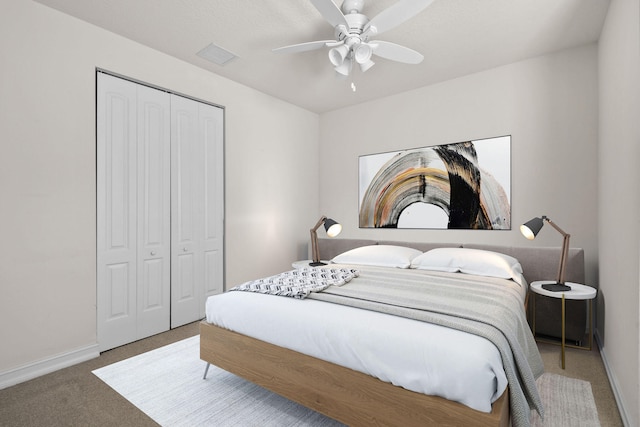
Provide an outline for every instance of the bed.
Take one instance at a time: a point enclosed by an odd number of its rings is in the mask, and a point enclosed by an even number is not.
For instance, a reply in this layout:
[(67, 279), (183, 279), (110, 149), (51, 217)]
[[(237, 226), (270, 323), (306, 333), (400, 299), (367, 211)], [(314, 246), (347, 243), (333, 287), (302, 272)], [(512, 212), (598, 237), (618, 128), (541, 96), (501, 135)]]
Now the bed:
[[(397, 370), (392, 364), (393, 354), (381, 365), (391, 365), (384, 370), (372, 374), (348, 360), (334, 360), (334, 354), (317, 355), (314, 349), (296, 347), (262, 332), (256, 332), (250, 325), (260, 325), (266, 330), (274, 329), (269, 322), (285, 322), (268, 313), (287, 312), (280, 304), (286, 305), (293, 299), (247, 292), (229, 292), (212, 298), (215, 315), (210, 316), (209, 300), (207, 320), (201, 323), (201, 359), (245, 378), (301, 404), (349, 425), (459, 425), (506, 426), (510, 421), (510, 395), (514, 393), (513, 387), (506, 388), (504, 375), (493, 380), (504, 385), (496, 388), (489, 404), (460, 403), (461, 398), (438, 392), (433, 394), (411, 384), (403, 386), (402, 379), (386, 378)], [(468, 250), (481, 250), (517, 256), (525, 272), (521, 291), (511, 292), (523, 305), (526, 295), (526, 281), (538, 280), (553, 274), (558, 259), (552, 255), (558, 248), (521, 248), (490, 246), (466, 245)], [(304, 299), (304, 304), (292, 304), (304, 311), (293, 315), (297, 318), (313, 318), (311, 306), (331, 306), (337, 311), (328, 315), (320, 313), (314, 323), (332, 323), (320, 319), (349, 319), (348, 325), (381, 325), (374, 328), (384, 330), (384, 318), (389, 319), (390, 330), (405, 330), (404, 326), (395, 326), (395, 322), (417, 322), (412, 319), (402, 319), (385, 313), (376, 313), (377, 320), (351, 319), (345, 310), (368, 311), (328, 303), (314, 298), (326, 292), (311, 293), (311, 298)], [(326, 260), (358, 247), (384, 246), (411, 247), (421, 252), (430, 252), (437, 247), (464, 245), (444, 245), (340, 239), (320, 239), (320, 252)], [(571, 249), (568, 273), (569, 280), (580, 281), (584, 270), (582, 249)], [(252, 301), (242, 312), (255, 314), (270, 321), (256, 322), (253, 317), (243, 323), (243, 316), (234, 308), (225, 313), (226, 299), (247, 299)], [(329, 267), (357, 268), (363, 275), (356, 280), (379, 276), (378, 266), (338, 263)], [(313, 337), (329, 335), (331, 343), (337, 340), (335, 331), (309, 332), (313, 347)], [(299, 337), (305, 335), (306, 327), (298, 330), (293, 329), (293, 335)], [(357, 283), (355, 279), (350, 286), (331, 287), (339, 293)], [(446, 278), (450, 271), (428, 272)], [(431, 342), (457, 342), (457, 339), (439, 339)], [(356, 336), (369, 336), (361, 331), (355, 331)], [(331, 349), (335, 353), (345, 352), (345, 349)], [(347, 335), (347, 342), (354, 341), (354, 336)], [(421, 274), (411, 268), (410, 275)], [(354, 359), (368, 359), (358, 354)], [(500, 371), (492, 367), (486, 371)], [(381, 339), (371, 337), (374, 343)], [(420, 348), (417, 353), (428, 351)], [(444, 382), (450, 382), (443, 374)], [(226, 324), (227, 315), (231, 324)], [(397, 335), (386, 332), (386, 336)]]

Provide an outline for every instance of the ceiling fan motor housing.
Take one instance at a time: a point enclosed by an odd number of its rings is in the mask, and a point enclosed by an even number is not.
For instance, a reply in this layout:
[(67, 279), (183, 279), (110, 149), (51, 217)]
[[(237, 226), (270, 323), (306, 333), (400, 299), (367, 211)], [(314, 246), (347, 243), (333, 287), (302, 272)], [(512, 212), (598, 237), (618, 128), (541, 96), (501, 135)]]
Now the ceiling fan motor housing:
[(350, 14), (353, 13), (361, 13), (363, 9), (364, 4), (364, 0), (344, 0), (344, 1), (342, 5), (342, 11), (344, 15)]
[(343, 25), (336, 25), (334, 34), (337, 40), (342, 40), (351, 35), (362, 35), (364, 28), (369, 21), (369, 20), (365, 15), (357, 13), (353, 13), (345, 16), (345, 18), (349, 26), (348, 28)]

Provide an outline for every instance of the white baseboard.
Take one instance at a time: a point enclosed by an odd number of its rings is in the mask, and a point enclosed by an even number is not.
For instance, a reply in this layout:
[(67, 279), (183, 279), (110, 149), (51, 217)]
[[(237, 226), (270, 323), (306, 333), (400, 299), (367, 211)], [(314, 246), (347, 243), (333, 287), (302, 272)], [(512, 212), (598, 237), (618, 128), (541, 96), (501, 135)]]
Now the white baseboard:
[(612, 389), (617, 406), (618, 407), (623, 424), (626, 427), (631, 427), (631, 424), (629, 420), (625, 406), (620, 394), (619, 389), (618, 381), (613, 372), (610, 368), (607, 357), (602, 345), (602, 340), (597, 329), (596, 328), (595, 335), (596, 343), (598, 346), (603, 363)]
[(99, 356), (99, 351), (97, 343), (92, 345), (77, 349), (34, 362), (6, 371), (0, 373), (0, 389), (6, 388), (73, 365), (92, 359)]

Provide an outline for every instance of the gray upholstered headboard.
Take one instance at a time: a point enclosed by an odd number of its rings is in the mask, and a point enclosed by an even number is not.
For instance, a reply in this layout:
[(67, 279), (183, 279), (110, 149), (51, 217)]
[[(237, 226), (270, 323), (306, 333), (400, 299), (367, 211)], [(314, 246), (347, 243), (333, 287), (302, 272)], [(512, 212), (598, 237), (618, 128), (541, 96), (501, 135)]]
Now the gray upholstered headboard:
[[(561, 247), (520, 247), (483, 244), (433, 243), (409, 242), (357, 239), (334, 239), (324, 238), (319, 240), (319, 250), (321, 259), (329, 260), (341, 253), (354, 248), (369, 245), (387, 244), (411, 247), (423, 251), (439, 247), (460, 247), (489, 250), (506, 254), (517, 258), (522, 266), (525, 278), (528, 283), (540, 280), (553, 280), (557, 279)], [(559, 299), (542, 298), (535, 305), (536, 329), (539, 334), (552, 337), (561, 337), (560, 318), (561, 312)], [(585, 329), (586, 309), (583, 301), (567, 301), (567, 309), (566, 338), (578, 342), (585, 337)], [(581, 248), (570, 248), (568, 258), (564, 280), (577, 283), (584, 283), (585, 275), (584, 252)], [(533, 308), (529, 307), (532, 314)]]
[[(529, 283), (540, 280), (553, 280), (557, 277), (561, 247), (522, 247), (479, 244), (460, 244), (408, 242), (360, 239), (322, 238), (318, 240), (320, 257), (325, 260), (329, 260), (341, 253), (354, 248), (369, 245), (385, 244), (411, 247), (423, 251), (439, 247), (461, 247), (494, 251), (515, 257), (519, 260), (523, 268), (525, 278)], [(585, 277), (584, 250), (579, 248), (571, 248), (569, 252), (565, 276), (565, 280), (578, 283), (584, 283)]]

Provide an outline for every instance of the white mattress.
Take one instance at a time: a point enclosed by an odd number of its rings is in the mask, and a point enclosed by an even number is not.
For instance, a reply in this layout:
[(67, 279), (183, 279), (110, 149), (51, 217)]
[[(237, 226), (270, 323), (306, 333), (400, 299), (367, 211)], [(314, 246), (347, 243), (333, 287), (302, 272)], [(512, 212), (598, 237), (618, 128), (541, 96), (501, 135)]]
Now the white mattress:
[(308, 299), (300, 300), (286, 297), (235, 291), (209, 297), (206, 303), (206, 319), (210, 323), (283, 347), (344, 366), (416, 392), (439, 396), (459, 402), (479, 411), (490, 412), (492, 403), (504, 392), (507, 382), (498, 350), (490, 341), (478, 336), (436, 325), (381, 313)]

